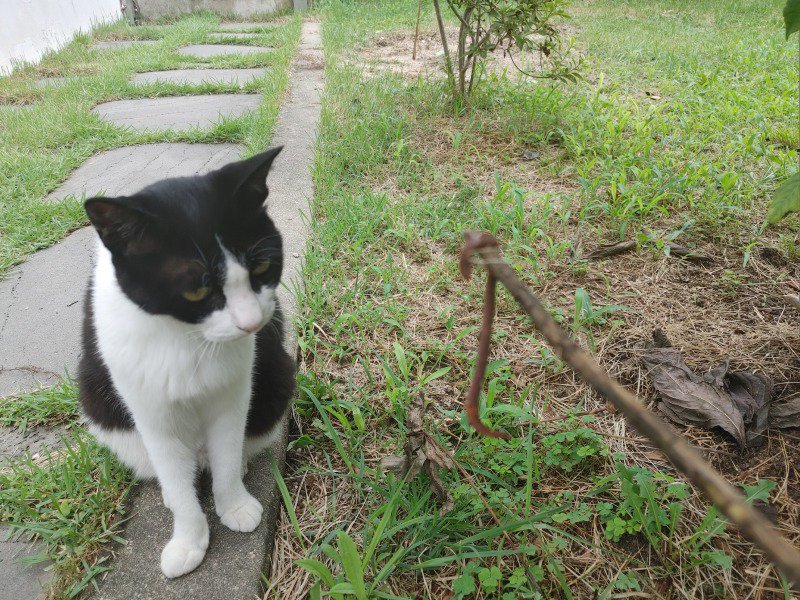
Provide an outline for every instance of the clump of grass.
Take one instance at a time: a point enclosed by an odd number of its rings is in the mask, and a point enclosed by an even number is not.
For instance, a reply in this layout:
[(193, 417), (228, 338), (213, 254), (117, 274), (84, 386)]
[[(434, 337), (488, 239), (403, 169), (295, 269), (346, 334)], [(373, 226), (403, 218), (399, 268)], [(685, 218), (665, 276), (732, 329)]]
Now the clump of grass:
[(52, 426), (71, 421), (77, 417), (78, 411), (77, 391), (74, 382), (67, 377), (52, 387), (44, 387), (32, 392), (0, 398), (0, 425), (8, 427), (16, 427), (23, 431), (28, 427), (43, 426)]
[(63, 424), (68, 426), (58, 446), (36, 454), (13, 458), (0, 464), (0, 522), (10, 527), (10, 535), (17, 539), (30, 539), (40, 544), (40, 553), (25, 560), (34, 562), (51, 561), (54, 574), (50, 596), (54, 598), (71, 598), (77, 596), (99, 574), (109, 569), (104, 548), (113, 541), (122, 542), (119, 533), (125, 511), (124, 502), (132, 483), (131, 475), (78, 424), (77, 390), (72, 382), (66, 380), (53, 387), (14, 397), (3, 398), (0, 407), (0, 423), (25, 428)]

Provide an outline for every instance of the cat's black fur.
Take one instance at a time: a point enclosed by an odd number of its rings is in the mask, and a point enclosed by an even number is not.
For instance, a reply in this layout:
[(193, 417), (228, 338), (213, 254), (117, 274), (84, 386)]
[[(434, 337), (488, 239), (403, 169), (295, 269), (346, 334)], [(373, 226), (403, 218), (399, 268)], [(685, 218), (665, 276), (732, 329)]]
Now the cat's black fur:
[[(87, 213), (104, 242), (112, 251), (117, 278), (125, 295), (148, 313), (169, 315), (186, 323), (197, 323), (226, 303), (221, 288), (224, 276), (225, 261), (216, 238), (251, 265), (269, 259), (272, 265), (264, 274), (251, 276), (251, 285), (256, 292), (265, 285), (277, 286), (282, 272), (283, 260), (281, 236), (264, 208), (264, 200), (268, 194), (266, 179), (270, 166), (282, 148), (276, 148), (243, 161), (232, 163), (207, 175), (168, 179), (155, 183), (128, 197), (90, 199), (86, 203)], [(278, 305), (271, 320), (256, 336), (256, 357), (253, 372), (253, 390), (246, 433), (251, 436), (266, 433), (283, 414), (294, 392), (296, 364), (284, 349), (283, 315)], [(85, 413), (94, 422), (107, 429), (133, 429), (133, 419), (120, 399), (98, 348), (92, 307), (91, 282), (84, 306), (83, 351), (78, 376), (80, 396)], [(192, 303), (183, 297), (183, 292), (207, 286), (212, 290), (204, 300)]]

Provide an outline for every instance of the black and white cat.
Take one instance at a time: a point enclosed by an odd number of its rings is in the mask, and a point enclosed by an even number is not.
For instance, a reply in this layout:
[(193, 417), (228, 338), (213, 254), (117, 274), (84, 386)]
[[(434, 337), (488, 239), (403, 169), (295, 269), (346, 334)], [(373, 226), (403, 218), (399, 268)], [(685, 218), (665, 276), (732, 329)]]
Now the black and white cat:
[(162, 180), (129, 197), (87, 199), (85, 208), (100, 238), (97, 261), (87, 294), (83, 334), (83, 354), (79, 369), (79, 388), (83, 409), (92, 433), (141, 478), (157, 477), (165, 505), (174, 513), (173, 535), (161, 553), (161, 568), (166, 577), (178, 577), (195, 569), (202, 561), (209, 543), (209, 526), (196, 496), (195, 481), (199, 469), (210, 469), (215, 508), (223, 524), (235, 531), (252, 532), (260, 522), (263, 506), (246, 490), (242, 480), (245, 461), (267, 447), (289, 405), (295, 386), (295, 363), (283, 348), (283, 319), (275, 292), (282, 273), (282, 239), (264, 206), (268, 193), (265, 179), (280, 147), (201, 176)]

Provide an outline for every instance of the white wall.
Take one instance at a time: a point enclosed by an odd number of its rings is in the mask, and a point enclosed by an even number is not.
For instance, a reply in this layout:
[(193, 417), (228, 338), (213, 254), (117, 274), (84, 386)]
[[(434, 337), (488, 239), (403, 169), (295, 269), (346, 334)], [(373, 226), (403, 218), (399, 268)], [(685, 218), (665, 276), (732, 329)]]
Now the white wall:
[(72, 39), (73, 35), (80, 31), (88, 32), (95, 23), (118, 20), (122, 15), (119, 0), (0, 0), (0, 74), (9, 74), (14, 63), (20, 61), (35, 62), (46, 52), (60, 47)]

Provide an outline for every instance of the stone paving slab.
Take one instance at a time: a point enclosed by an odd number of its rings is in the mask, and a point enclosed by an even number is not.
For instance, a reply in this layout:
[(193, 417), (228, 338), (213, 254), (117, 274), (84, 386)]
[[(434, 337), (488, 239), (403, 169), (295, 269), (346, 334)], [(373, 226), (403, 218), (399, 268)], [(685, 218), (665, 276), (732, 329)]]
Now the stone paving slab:
[(260, 68), (250, 69), (181, 69), (140, 73), (136, 74), (131, 80), (133, 84), (147, 84), (157, 82), (166, 82), (179, 84), (196, 85), (204, 83), (231, 84), (238, 84), (240, 87), (261, 77), (266, 73), (266, 69)]
[(185, 130), (194, 127), (209, 127), (218, 122), (223, 118), (234, 118), (256, 109), (261, 103), (261, 95), (247, 94), (221, 94), (217, 95), (203, 95), (121, 100), (104, 103), (93, 108), (91, 112), (118, 126), (134, 128), (143, 131)]
[(265, 53), (273, 51), (273, 47), (257, 46), (231, 45), (219, 44), (199, 44), (195, 45), (184, 46), (178, 49), (178, 53), (184, 56), (188, 56), (200, 58), (205, 58), (230, 55), (234, 54), (243, 55)]
[[(159, 143), (123, 147), (108, 151), (92, 157), (74, 172), (68, 180), (47, 197), (47, 201), (59, 201), (70, 195), (80, 196), (84, 194), (88, 196), (103, 194), (111, 196), (129, 194), (166, 177), (187, 176), (212, 170), (239, 158), (241, 147), (234, 144), (211, 144)], [(3, 297), (2, 286), (4, 282), (0, 282), (0, 298)]]
[[(198, 600), (248, 600), (257, 598), (260, 586), (259, 575), (267, 553), (266, 547), (274, 535), (270, 535), (271, 523), (282, 500), (265, 455), (251, 461), (244, 480), (247, 488), (262, 504), (265, 510), (261, 524), (251, 533), (234, 532), (222, 525), (214, 511), (209, 476), (204, 473), (200, 482), (200, 499), (210, 527), (210, 544), (203, 562), (196, 570), (178, 579), (168, 580), (160, 571), (160, 555), (172, 532), (172, 515), (163, 505), (160, 490), (156, 482), (147, 482), (137, 486), (132, 498), (133, 510), (122, 536), (128, 543), (119, 549), (109, 572), (98, 581), (99, 592), (89, 596), (104, 600), (164, 600), (174, 598)], [(280, 437), (269, 450), (278, 464), (283, 464), (287, 439), (287, 430), (284, 426)]]
[(279, 22), (230, 22), (228, 23), (222, 23), (218, 25), (218, 29), (226, 31), (247, 31), (257, 29), (265, 29), (275, 27), (283, 24)]
[[(33, 456), (47, 450), (62, 447), (62, 437), (66, 435), (66, 429), (59, 427), (39, 427), (27, 428), (23, 434), (18, 428), (10, 428), (0, 427), (0, 467), (5, 461), (17, 457), (22, 457), (29, 453)], [(0, 540), (5, 539), (1, 535)]]
[(86, 281), (90, 272), (94, 235), (90, 230), (84, 229), (72, 234), (59, 243), (32, 256), (28, 261), (13, 269), (0, 283), (0, 389), (0, 397), (21, 391), (29, 391), (38, 387), (43, 371), (63, 376), (65, 371), (74, 372), (78, 362), (82, 304)]
[(90, 50), (112, 50), (130, 48), (130, 47), (151, 45), (159, 43), (162, 40), (115, 40), (113, 41), (103, 41), (94, 43), (90, 48)]
[(250, 39), (257, 38), (262, 35), (258, 33), (254, 33), (238, 32), (232, 31), (225, 33), (216, 32), (207, 34), (206, 38), (213, 41), (219, 40), (230, 39)]
[(22, 563), (21, 559), (38, 554), (39, 550), (36, 544), (26, 541), (6, 540), (9, 530), (7, 526), (0, 525), (0, 575), (2, 575), (2, 585), (0, 585), (0, 600), (31, 600), (44, 597), (44, 591), (52, 578), (52, 571), (45, 570), (49, 563), (28, 564)]

